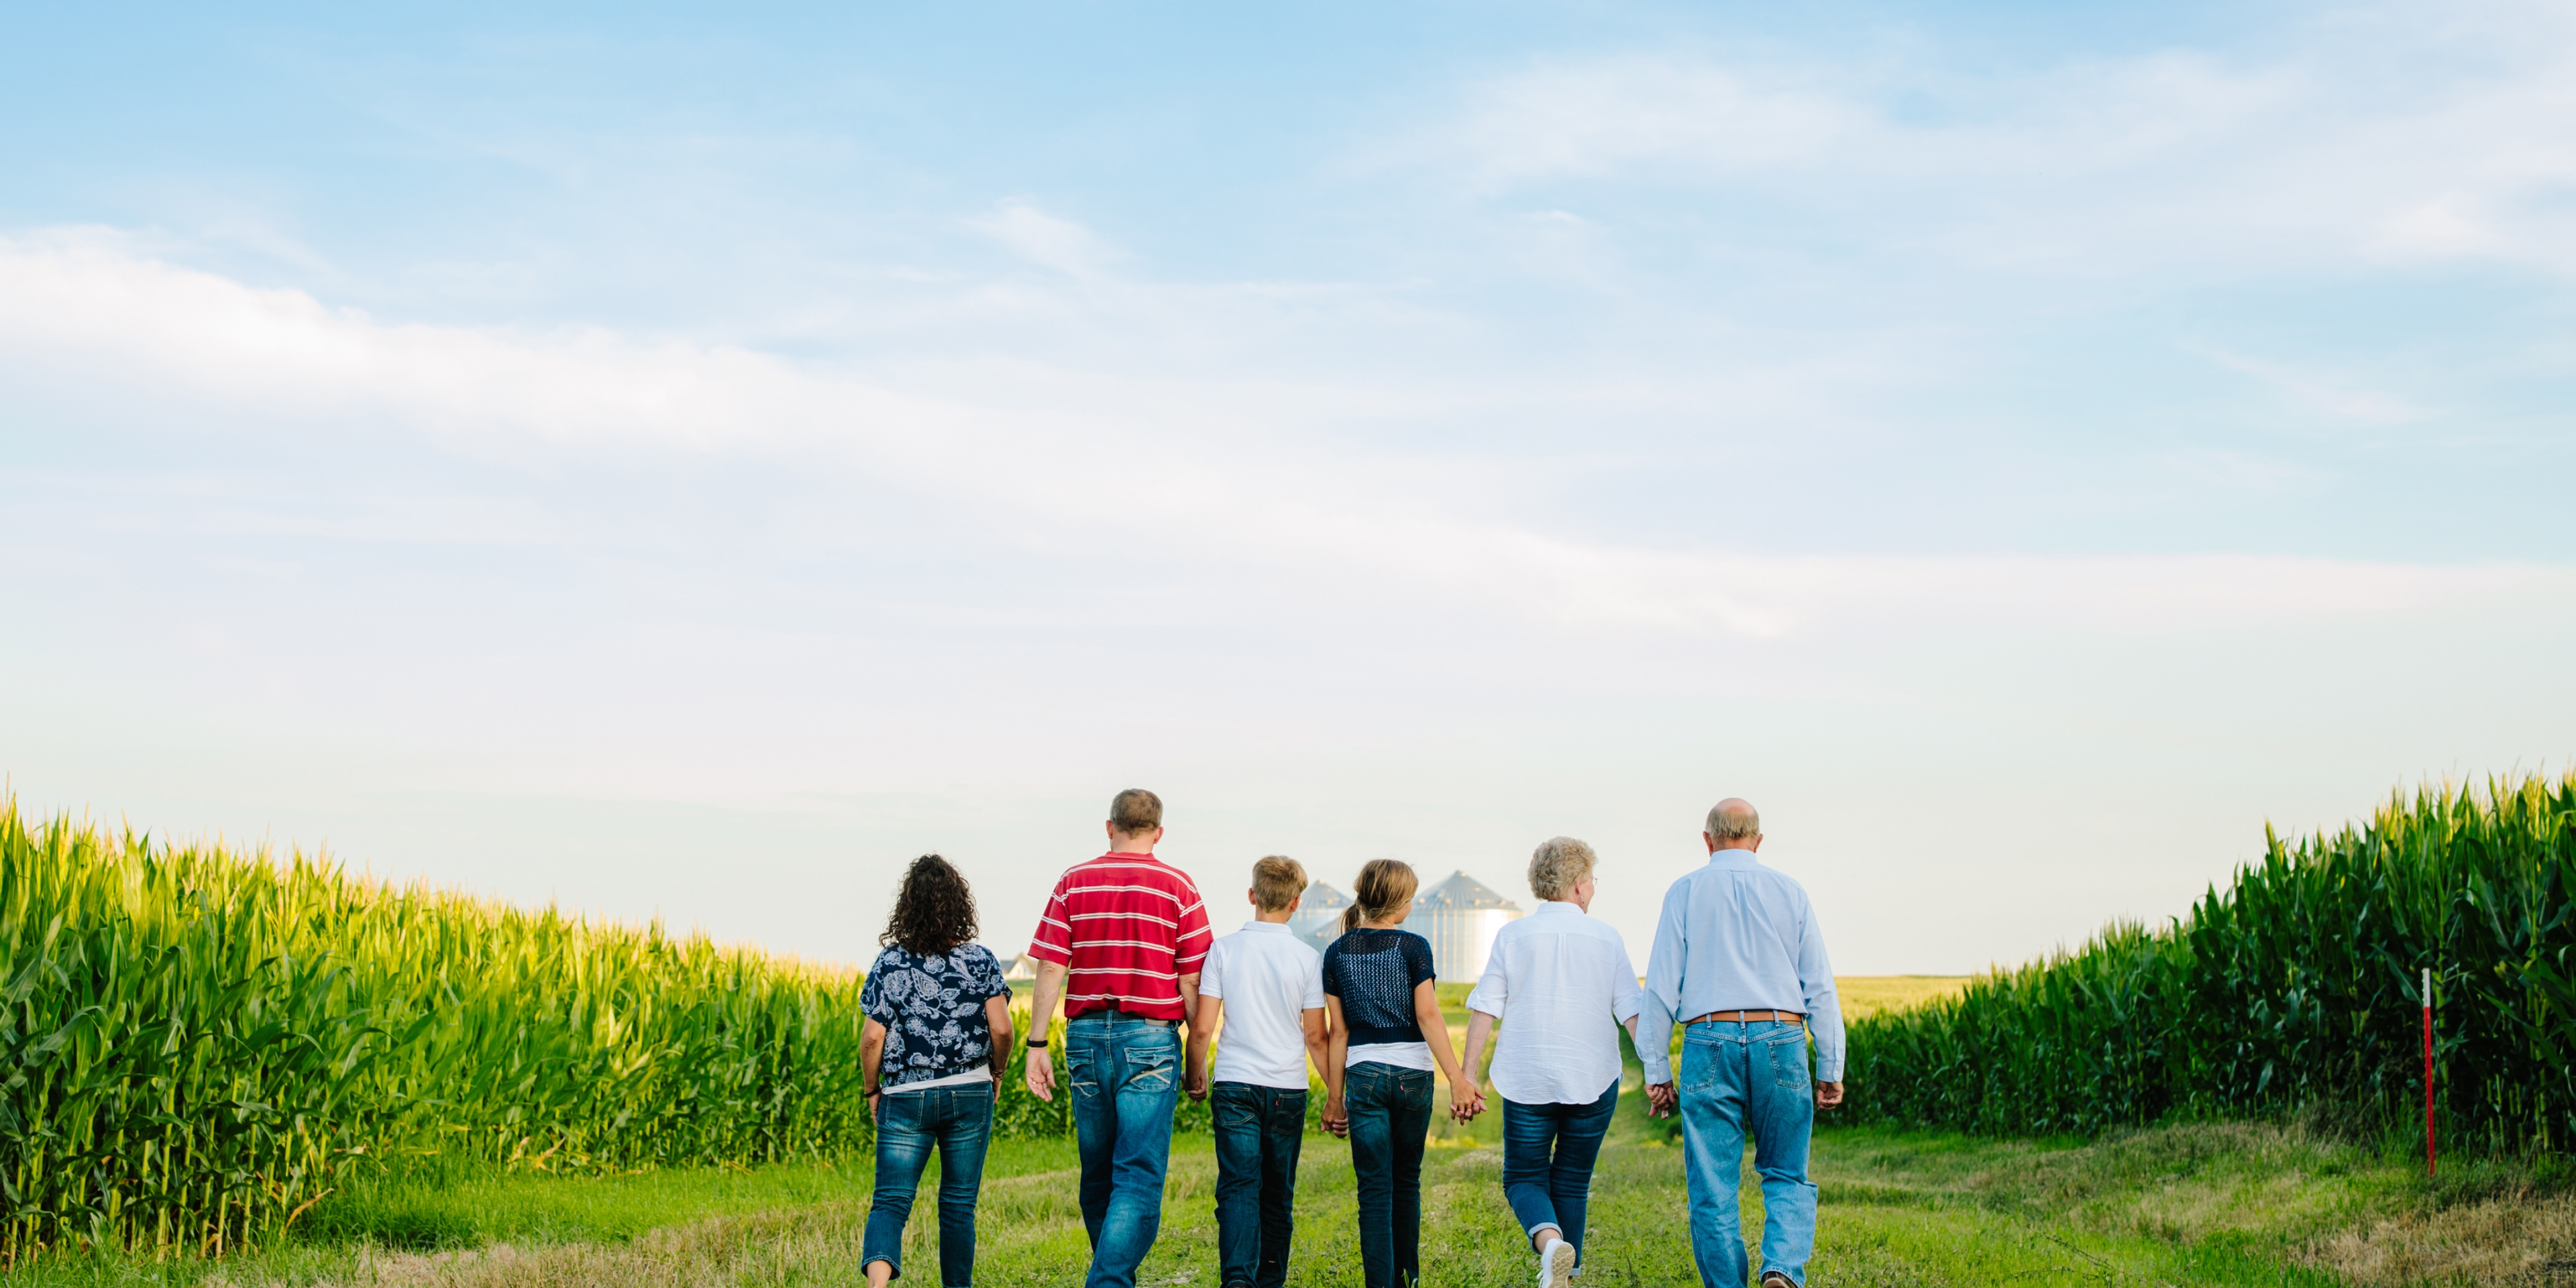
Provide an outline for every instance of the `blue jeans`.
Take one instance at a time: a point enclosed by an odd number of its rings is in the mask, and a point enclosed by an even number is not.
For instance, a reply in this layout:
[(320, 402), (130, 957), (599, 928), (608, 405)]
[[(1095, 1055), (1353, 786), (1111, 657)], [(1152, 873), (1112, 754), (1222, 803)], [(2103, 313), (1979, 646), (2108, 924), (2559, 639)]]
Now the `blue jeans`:
[(1556, 1226), (1580, 1258), (1591, 1178), (1597, 1155), (1616, 1108), (1619, 1089), (1616, 1080), (1591, 1104), (1527, 1104), (1504, 1099), (1502, 1184), (1507, 1199), (1526, 1234), (1542, 1226)]
[(1181, 1043), (1174, 1026), (1121, 1014), (1089, 1013), (1065, 1025), (1066, 1062), (1081, 1170), (1079, 1200), (1093, 1253), (1085, 1288), (1133, 1288), (1137, 1268), (1157, 1237), (1179, 1081)]
[(1782, 1271), (1800, 1286), (1813, 1249), (1818, 1188), (1807, 1180), (1806, 1167), (1815, 1108), (1805, 1029), (1800, 1024), (1709, 1022), (1689, 1026), (1685, 1035), (1678, 1089), (1686, 1147), (1686, 1169), (1694, 1257), (1704, 1287), (1744, 1288), (1749, 1274), (1738, 1198), (1745, 1136), (1753, 1136), (1765, 1207), (1761, 1269)]
[(982, 1083), (881, 1095), (876, 1139), (874, 1189), (863, 1237), (862, 1265), (885, 1260), (898, 1278), (901, 1273), (902, 1236), (920, 1179), (935, 1144), (939, 1152), (942, 1172), (939, 1189), (940, 1267), (942, 1288), (967, 1288), (971, 1284), (975, 1238), (975, 1210), (994, 1107), (994, 1084)]
[(1365, 1288), (1407, 1288), (1419, 1282), (1420, 1172), (1431, 1118), (1433, 1073), (1369, 1062), (1346, 1069), (1344, 1095), (1357, 1187), (1358, 1220)]
[(1213, 1084), (1211, 1118), (1217, 1164), (1216, 1207), (1221, 1288), (1283, 1288), (1293, 1228), (1293, 1203), (1308, 1092), (1229, 1081)]

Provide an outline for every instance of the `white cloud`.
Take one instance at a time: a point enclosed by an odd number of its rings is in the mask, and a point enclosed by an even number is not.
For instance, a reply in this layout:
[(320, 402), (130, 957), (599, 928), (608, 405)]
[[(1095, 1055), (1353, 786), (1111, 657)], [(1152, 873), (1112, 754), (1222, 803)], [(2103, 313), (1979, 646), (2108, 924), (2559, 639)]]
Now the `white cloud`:
[(2180, 262), (2270, 265), (2485, 257), (2576, 273), (2576, 68), (2576, 22), (2563, 7), (2507, 1), (2473, 6), (2398, 4), (2338, 16), (2271, 56), (2233, 58), (2184, 49), (1998, 74), (1955, 71), (1936, 47), (1822, 63), (1664, 51), (1545, 62), (1474, 85), (1456, 118), (1396, 150), (1399, 164), (1437, 166), (1482, 190), (1644, 181), (1710, 187), (1732, 203), (1756, 198), (1828, 218), (1910, 227), (1902, 242), (1937, 244), (1977, 262), (2046, 264), (2051, 272), (2151, 271)]
[(382, 322), (293, 291), (264, 290), (127, 253), (111, 238), (83, 233), (0, 242), (0, 346), (23, 384), (115, 373), (101, 404), (146, 389), (282, 424), (422, 434), (478, 454), (583, 459), (749, 457), (906, 490), (1068, 558), (1116, 558), (1402, 620), (1506, 623), (1644, 639), (1796, 636), (1890, 625), (1984, 630), (2010, 624), (2132, 630), (2391, 610), (2569, 581), (2565, 570), (2505, 565), (2466, 568), (2270, 557), (1793, 556), (1615, 543), (1522, 517), (1531, 479), (1460, 474), (1456, 466), (1314, 437), (1305, 404), (1246, 405), (1242, 389), (1131, 379), (1079, 387), (997, 366), (930, 392), (723, 346), (630, 337), (602, 330), (541, 334)]
[(970, 226), (994, 238), (1015, 253), (1032, 262), (1077, 277), (1097, 276), (1113, 256), (1111, 250), (1086, 226), (1050, 214), (1028, 202), (1015, 200), (1002, 203), (992, 214), (969, 222)]

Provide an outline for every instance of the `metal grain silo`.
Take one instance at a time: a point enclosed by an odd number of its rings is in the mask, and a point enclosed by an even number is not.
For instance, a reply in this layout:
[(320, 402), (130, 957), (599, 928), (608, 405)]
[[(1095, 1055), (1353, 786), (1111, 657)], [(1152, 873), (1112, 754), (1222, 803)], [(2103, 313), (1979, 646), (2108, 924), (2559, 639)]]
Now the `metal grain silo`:
[(1340, 935), (1342, 911), (1351, 905), (1351, 899), (1322, 881), (1313, 881), (1303, 893), (1298, 912), (1287, 922), (1291, 932), (1320, 952)]
[(1525, 914), (1521, 908), (1460, 870), (1436, 886), (1418, 895), (1405, 928), (1423, 936), (1432, 944), (1435, 971), (1442, 982), (1472, 984), (1481, 976), (1496, 936), (1504, 924)]

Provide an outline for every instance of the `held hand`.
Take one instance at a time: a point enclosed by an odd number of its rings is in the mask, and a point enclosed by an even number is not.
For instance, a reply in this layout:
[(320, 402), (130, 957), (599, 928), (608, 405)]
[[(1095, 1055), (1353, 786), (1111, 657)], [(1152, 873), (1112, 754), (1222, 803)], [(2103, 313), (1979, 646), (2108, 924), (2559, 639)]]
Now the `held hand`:
[(1649, 1099), (1649, 1117), (1656, 1118), (1670, 1116), (1677, 1111), (1677, 1085), (1669, 1083), (1649, 1084), (1645, 1089)]
[(1026, 1057), (1024, 1079), (1028, 1091), (1042, 1101), (1052, 1102), (1053, 1075), (1050, 1052), (1043, 1048), (1028, 1048)]
[(1827, 1082), (1819, 1081), (1816, 1085), (1816, 1104), (1819, 1109), (1830, 1110), (1840, 1105), (1844, 1099), (1844, 1085), (1841, 1081)]
[(1328, 1097), (1319, 1115), (1321, 1124), (1328, 1133), (1336, 1137), (1347, 1137), (1349, 1122), (1347, 1113), (1339, 1097)]
[(1472, 1084), (1456, 1083), (1451, 1085), (1450, 1112), (1454, 1121), (1464, 1123), (1471, 1120), (1484, 1110), (1482, 1092)]
[(1184, 1085), (1185, 1092), (1193, 1103), (1204, 1102), (1208, 1097), (1210, 1086), (1206, 1073), (1201, 1070), (1192, 1069), (1185, 1072)]

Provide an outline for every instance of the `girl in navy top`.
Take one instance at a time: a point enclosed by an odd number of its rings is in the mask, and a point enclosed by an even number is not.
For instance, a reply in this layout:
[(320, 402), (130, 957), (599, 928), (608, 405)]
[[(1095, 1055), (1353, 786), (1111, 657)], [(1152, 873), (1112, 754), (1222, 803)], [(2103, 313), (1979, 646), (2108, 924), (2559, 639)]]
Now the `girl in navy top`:
[(1430, 1121), (1435, 1066), (1451, 1085), (1450, 1113), (1461, 1122), (1483, 1111), (1482, 1093), (1460, 1069), (1438, 1001), (1431, 949), (1423, 937), (1397, 928), (1409, 915), (1418, 880), (1408, 864), (1381, 858), (1365, 864), (1355, 884), (1355, 902), (1343, 915), (1344, 932), (1324, 953), (1323, 978), (1330, 1033), (1327, 1040), (1325, 1127), (1350, 1139), (1357, 1182), (1363, 1271), (1366, 1288), (1409, 1288), (1419, 1281), (1420, 1167)]

